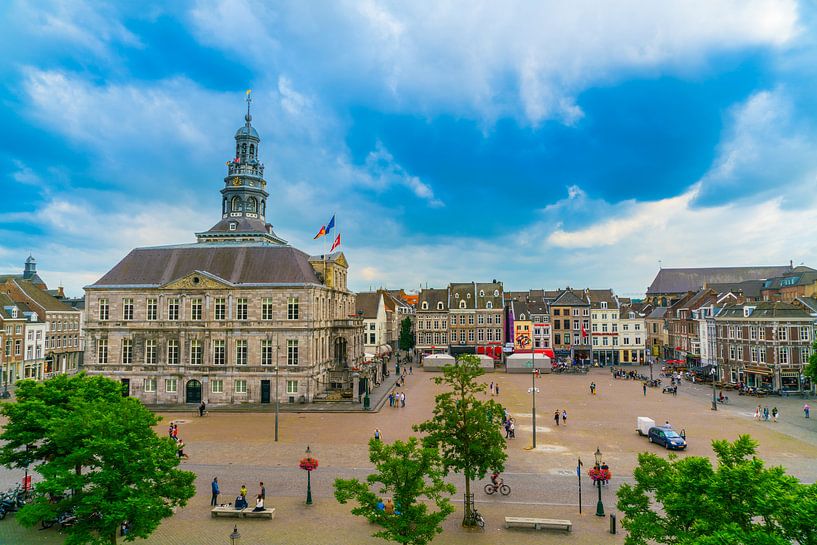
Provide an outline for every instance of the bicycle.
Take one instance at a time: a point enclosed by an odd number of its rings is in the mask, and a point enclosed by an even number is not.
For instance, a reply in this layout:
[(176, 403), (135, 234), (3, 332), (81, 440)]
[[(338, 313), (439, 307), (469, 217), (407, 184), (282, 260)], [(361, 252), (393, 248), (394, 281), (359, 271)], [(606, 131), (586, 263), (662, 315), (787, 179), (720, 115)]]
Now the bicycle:
[(484, 488), (485, 494), (492, 495), (498, 491), (499, 491), (501, 495), (506, 496), (510, 494), (511, 490), (510, 486), (504, 483), (504, 481), (501, 481), (497, 484), (491, 483), (487, 483)]
[(478, 512), (474, 506), (471, 510), (470, 515), (465, 517), (464, 524), (466, 526), (472, 526), (476, 525), (484, 529), (485, 523), (484, 517)]

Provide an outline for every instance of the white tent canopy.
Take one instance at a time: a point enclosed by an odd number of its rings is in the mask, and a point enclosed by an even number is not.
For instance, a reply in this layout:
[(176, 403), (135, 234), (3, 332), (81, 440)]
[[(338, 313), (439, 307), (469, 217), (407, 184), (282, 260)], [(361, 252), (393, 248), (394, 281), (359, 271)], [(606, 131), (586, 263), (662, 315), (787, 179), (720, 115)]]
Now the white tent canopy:
[(422, 361), (424, 371), (435, 372), (441, 371), (444, 366), (455, 364), (456, 359), (452, 356), (447, 354), (432, 354), (424, 357)]
[(477, 354), (476, 356), (480, 361), (480, 366), (484, 371), (489, 372), (494, 371), (495, 363), (493, 358), (487, 355), (483, 354)]
[(539, 369), (541, 373), (551, 373), (551, 358), (546, 355), (539, 353), (534, 354), (526, 353), (517, 353), (511, 355), (506, 358), (506, 372), (511, 373), (530, 373), (534, 369)]

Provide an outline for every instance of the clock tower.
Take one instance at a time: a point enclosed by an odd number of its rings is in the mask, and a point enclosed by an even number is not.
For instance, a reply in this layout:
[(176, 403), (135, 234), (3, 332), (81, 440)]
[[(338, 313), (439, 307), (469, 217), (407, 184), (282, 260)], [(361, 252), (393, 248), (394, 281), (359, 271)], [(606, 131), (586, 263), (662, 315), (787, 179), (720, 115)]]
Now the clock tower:
[(266, 182), (263, 177), (264, 165), (258, 160), (260, 140), (258, 133), (251, 123), (251, 93), (247, 91), (247, 112), (245, 116), (245, 124), (235, 132), (235, 158), (227, 162), (227, 175), (224, 179), (224, 188), (220, 191), (222, 195), (222, 219), (208, 231), (196, 234), (198, 242), (251, 241), (263, 241), (276, 244), (286, 244), (286, 241), (277, 236), (272, 229), (272, 225), (266, 222), (266, 211), (269, 194), (266, 190)]

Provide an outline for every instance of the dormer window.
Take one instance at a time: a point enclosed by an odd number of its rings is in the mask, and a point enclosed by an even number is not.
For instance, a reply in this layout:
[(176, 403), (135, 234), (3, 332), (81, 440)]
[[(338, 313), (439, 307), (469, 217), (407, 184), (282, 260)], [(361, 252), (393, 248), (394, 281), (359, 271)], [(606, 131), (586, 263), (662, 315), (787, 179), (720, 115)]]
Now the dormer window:
[(484, 290), (480, 290), (479, 295), (480, 297), (484, 297), (485, 293)]
[(494, 296), (497, 297), (499, 296), (499, 290), (495, 290), (494, 292)]
[(470, 295), (472, 294), (468, 293), (467, 292), (466, 296), (469, 300), (470, 299)]
[(443, 310), (444, 306), (442, 302), (438, 302), (437, 305), (437, 309), (439, 310)]
[(601, 309), (607, 309), (607, 303), (606, 301), (602, 301), (601, 304)]
[(235, 231), (237, 228), (237, 223), (235, 222), (230, 222), (229, 225), (229, 230), (231, 231)]
[(14, 320), (15, 319), (18, 317), (18, 309), (15, 307), (13, 307), (11, 311), (11, 316)]
[(460, 303), (459, 308), (464, 309), (466, 308), (466, 302), (464, 301), (460, 301)]
[(422, 310), (428, 310), (428, 303), (424, 301), (421, 306)]
[(523, 314), (525, 313), (521, 314), (519, 319), (521, 320), (525, 320), (525, 314)]
[(486, 302), (486, 308), (491, 309), (493, 308), (493, 305), (491, 301), (487, 301), (489, 302)]
[(456, 298), (454, 299), (459, 299), (459, 293), (455, 293), (454, 297)]

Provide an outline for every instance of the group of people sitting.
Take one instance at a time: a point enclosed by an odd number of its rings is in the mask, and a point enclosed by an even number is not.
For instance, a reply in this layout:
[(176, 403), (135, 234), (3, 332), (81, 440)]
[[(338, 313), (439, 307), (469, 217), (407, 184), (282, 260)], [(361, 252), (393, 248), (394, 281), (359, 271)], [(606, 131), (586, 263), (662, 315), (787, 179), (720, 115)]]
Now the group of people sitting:
[[(239, 496), (236, 497), (235, 502), (235, 509), (238, 510), (248, 508), (247, 493), (247, 489), (246, 485), (242, 485)], [(262, 494), (258, 494), (255, 501), (255, 507), (252, 512), (264, 511), (264, 498)]]

